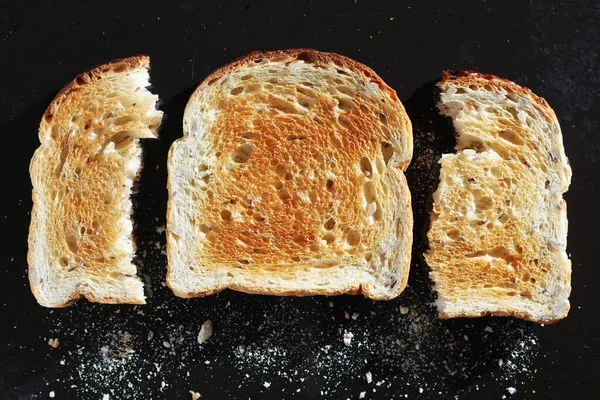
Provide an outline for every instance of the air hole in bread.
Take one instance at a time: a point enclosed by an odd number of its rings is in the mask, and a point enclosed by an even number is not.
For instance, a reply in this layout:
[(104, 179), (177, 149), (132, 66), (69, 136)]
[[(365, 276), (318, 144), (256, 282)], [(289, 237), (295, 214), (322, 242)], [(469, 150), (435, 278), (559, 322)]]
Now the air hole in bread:
[(386, 164), (387, 165), (389, 161), (393, 156), (394, 152), (393, 146), (390, 143), (386, 142), (381, 142), (381, 150), (385, 165)]
[(334, 181), (330, 179), (329, 178), (326, 182), (326, 189), (330, 191), (333, 190), (334, 185)]
[(520, 146), (524, 144), (525, 142), (521, 136), (518, 133), (511, 129), (505, 129), (507, 130), (502, 130), (498, 132), (498, 136), (502, 139), (515, 145)]
[(352, 110), (355, 106), (353, 101), (349, 99), (339, 97), (335, 97), (335, 98), (338, 102), (338, 108), (343, 111), (347, 111)]
[(483, 86), (486, 91), (492, 91), (493, 89), (491, 85), (487, 84)]
[(278, 163), (274, 170), (276, 174), (280, 175), (284, 175), (285, 174), (287, 170), (287, 166), (285, 164), (281, 163), (279, 165)]
[(283, 201), (285, 201), (291, 199), (291, 196), (288, 190), (284, 188), (278, 191), (278, 197)]
[(492, 167), (490, 171), (492, 175), (493, 176), (497, 178), (501, 178), (503, 176), (503, 172), (500, 168), (494, 167)]
[(58, 124), (54, 124), (51, 129), (51, 133), (50, 136), (52, 140), (56, 140), (58, 139), (59, 131), (59, 126)]
[(233, 88), (230, 92), (230, 94), (235, 96), (243, 92), (244, 91), (244, 87), (235, 87), (237, 88)]
[(59, 259), (59, 265), (62, 267), (67, 267), (69, 265), (69, 261), (67, 257), (65, 256), (64, 256)]
[(465, 89), (461, 87), (460, 88), (456, 88), (456, 92), (454, 93), (459, 94), (463, 94), (467, 93), (466, 89)]
[(261, 89), (262, 85), (259, 83), (252, 83), (245, 88), (245, 93), (252, 93)]
[(382, 125), (387, 125), (388, 123), (387, 116), (383, 113), (378, 113), (377, 115)]
[(135, 132), (127, 130), (123, 130), (125, 131), (120, 131), (115, 134), (111, 137), (110, 141), (114, 143), (115, 150), (119, 151), (129, 146), (134, 142), (134, 138)]
[(484, 196), (480, 198), (477, 203), (477, 208), (480, 210), (489, 210), (493, 205), (494, 204), (492, 199), (491, 198), (487, 196)]
[(253, 219), (258, 222), (261, 222), (265, 220), (266, 219), (264, 215), (257, 213), (253, 213)]
[(273, 185), (275, 188), (275, 189), (279, 190), (283, 188), (284, 187), (284, 183), (283, 182), (278, 180), (279, 181), (274, 182)]
[(269, 103), (269, 107), (273, 108), (279, 111), (284, 113), (295, 114), (297, 113), (297, 111), (293, 104), (292, 104), (286, 100), (278, 97), (274, 97), (270, 99)]
[(204, 233), (204, 234), (208, 234), (211, 230), (211, 227), (206, 224), (201, 224), (200, 227), (200, 231)]
[(209, 81), (208, 81), (207, 85), (210, 86), (211, 86), (217, 82), (219, 78), (215, 78), (213, 79)]
[(309, 198), (312, 203), (317, 202), (319, 199), (319, 195), (317, 191), (315, 190), (313, 190), (309, 192)]
[(447, 236), (452, 240), (458, 240), (461, 236), (461, 235), (460, 231), (455, 229), (448, 232)]
[(220, 214), (222, 219), (225, 221), (231, 221), (233, 220), (231, 211), (230, 211), (226, 209), (222, 210)]
[(66, 237), (66, 243), (69, 249), (72, 253), (77, 254), (78, 252), (78, 247), (77, 238), (72, 234), (67, 234)]
[(238, 263), (246, 265), (250, 264), (250, 261), (246, 259), (241, 259), (236, 261), (238, 262)]
[(248, 143), (247, 143), (238, 147), (232, 154), (232, 160), (237, 163), (243, 163), (247, 162), (254, 151), (256, 147), (255, 145)]
[(360, 243), (361, 239), (361, 233), (357, 230), (350, 230), (347, 235), (346, 239), (348, 244), (352, 246), (356, 246)]
[(344, 94), (352, 98), (354, 98), (354, 97), (356, 93), (353, 89), (347, 86), (338, 86), (337, 89), (340, 93)]
[(78, 178), (79, 177), (80, 177), (82, 172), (82, 168), (78, 166), (79, 167), (76, 167), (74, 171)]
[(375, 202), (376, 207), (375, 211), (373, 215), (373, 219), (376, 221), (378, 221), (382, 220), (383, 215), (383, 211), (382, 207), (378, 201)]
[(519, 156), (519, 161), (524, 165), (528, 167), (530, 167), (530, 165), (527, 160), (523, 156)]
[(335, 235), (332, 233), (327, 233), (321, 238), (328, 244), (330, 244), (334, 242), (335, 240)]
[(338, 121), (340, 125), (348, 129), (352, 127), (352, 122), (346, 117), (342, 115), (338, 117)]
[(302, 97), (298, 99), (298, 101), (299, 105), (307, 109), (311, 109), (315, 104), (317, 102), (313, 99), (308, 97)]
[(250, 79), (254, 76), (250, 74), (248, 74), (241, 77), (242, 82), (243, 81), (245, 81)]
[(373, 173), (372, 164), (369, 158), (365, 157), (362, 157), (360, 161), (360, 167), (363, 174), (367, 177), (372, 177)]
[(296, 235), (294, 235), (293, 238), (292, 238), (295, 243), (302, 244), (306, 242), (306, 238), (304, 235), (298, 234)]
[(115, 125), (123, 125), (134, 120), (134, 117), (129, 115), (125, 115), (127, 116), (122, 116), (118, 118), (115, 119), (113, 123)]
[(477, 90), (479, 88), (475, 85), (473, 84), (469, 86), (469, 89), (473, 90)]
[(370, 204), (376, 201), (377, 197), (377, 195), (375, 187), (373, 183), (374, 182), (368, 181), (363, 186), (363, 193), (367, 204)]
[(296, 141), (305, 140), (306, 138), (305, 136), (289, 135), (286, 138), (286, 140), (291, 141)]
[(293, 174), (288, 172), (288, 173), (285, 174), (285, 180), (292, 180), (293, 178)]
[(336, 222), (332, 217), (325, 222), (324, 227), (327, 230), (331, 230), (335, 227), (336, 223)]

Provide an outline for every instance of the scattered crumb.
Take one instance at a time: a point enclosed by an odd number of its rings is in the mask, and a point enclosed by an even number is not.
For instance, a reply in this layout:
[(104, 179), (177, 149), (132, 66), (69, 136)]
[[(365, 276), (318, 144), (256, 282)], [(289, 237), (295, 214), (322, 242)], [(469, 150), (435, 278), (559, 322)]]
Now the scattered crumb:
[(53, 391), (49, 392), (49, 396), (50, 398), (54, 398), (55, 397), (55, 393), (56, 392)]
[(110, 400), (110, 398), (109, 394), (103, 394), (102, 400)]
[(359, 313), (353, 313), (351, 317), (353, 320), (357, 320), (358, 316), (359, 318)]
[(206, 320), (202, 325), (198, 335), (197, 338), (198, 343), (201, 344), (205, 343), (212, 335), (213, 331), (212, 322), (211, 320)]
[(59, 344), (59, 340), (57, 338), (55, 339), (49, 339), (48, 341), (48, 345), (53, 348), (55, 349), (58, 348)]
[(484, 329), (484, 331), (489, 333), (493, 333), (493, 329), (489, 326), (486, 326)]
[(401, 306), (400, 309), (401, 314), (404, 315), (408, 313), (409, 312), (409, 308), (405, 306)]
[(334, 307), (334, 303), (333, 302), (329, 302), (329, 307), (332, 308)]
[(263, 385), (265, 388), (269, 388), (271, 385), (271, 383), (269, 382), (264, 382)]
[(512, 395), (515, 394), (517, 391), (514, 387), (511, 387), (507, 388), (507, 390), (511, 396)]
[(345, 319), (349, 319), (350, 317), (349, 313), (347, 311), (344, 315)]
[(194, 391), (190, 390), (189, 392), (191, 395), (192, 400), (197, 400), (201, 397), (200, 394)]
[(370, 371), (365, 374), (367, 382), (367, 383), (371, 383), (372, 381), (372, 374)]
[(361, 399), (365, 398), (366, 392), (364, 391), (362, 392), (360, 392), (359, 397), (359, 399)]
[(350, 332), (348, 332), (343, 335), (343, 339), (344, 343), (346, 346), (350, 346), (351, 344), (352, 338), (355, 336)]

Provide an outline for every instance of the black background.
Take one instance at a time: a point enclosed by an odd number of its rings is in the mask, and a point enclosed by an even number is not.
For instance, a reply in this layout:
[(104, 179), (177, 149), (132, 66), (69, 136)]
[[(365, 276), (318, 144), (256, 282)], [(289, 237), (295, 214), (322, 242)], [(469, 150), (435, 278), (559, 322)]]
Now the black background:
[[(363, 391), (367, 398), (486, 398), (600, 399), (600, 334), (597, 237), (599, 189), (600, 55), (600, 3), (596, 1), (445, 1), (373, 2), (353, 0), (334, 2), (282, 1), (162, 2), (153, 5), (142, 2), (3, 2), (0, 6), (0, 90), (1, 178), (0, 359), (0, 399), (47, 398), (52, 391), (58, 399), (145, 398), (190, 399), (190, 389), (209, 399), (232, 398), (358, 398)], [(164, 225), (166, 201), (166, 155), (171, 142), (181, 135), (182, 111), (194, 87), (212, 70), (254, 50), (306, 47), (343, 54), (371, 66), (400, 95), (414, 124), (415, 158), (407, 174), (413, 195), (415, 218), (415, 242), (409, 287), (397, 300), (378, 303), (358, 297), (279, 298), (247, 295), (228, 291), (203, 299), (177, 300), (163, 284), (165, 270), (164, 235), (155, 228)], [(574, 263), (570, 314), (565, 321), (545, 327), (509, 318), (438, 321), (431, 303), (435, 299), (421, 254), (426, 250), (427, 213), (438, 170), (433, 158), (452, 150), (453, 138), (448, 122), (436, 114), (434, 82), (443, 69), (473, 69), (507, 78), (528, 87), (545, 98), (555, 110), (562, 127), (566, 151), (573, 169), (572, 186), (567, 194), (569, 229), (568, 251)], [(38, 143), (37, 129), (41, 115), (60, 87), (94, 64), (139, 53), (149, 54), (152, 63), (151, 80), (166, 115), (159, 140), (144, 142), (145, 167), (136, 197), (137, 249), (149, 297), (146, 307), (96, 305), (81, 301), (67, 309), (49, 310), (37, 305), (28, 287), (26, 257), (31, 191), (27, 165)], [(195, 338), (204, 320), (212, 319), (216, 333), (206, 344), (199, 346)], [(136, 350), (122, 362), (104, 359), (102, 348), (109, 349), (109, 356), (128, 346)], [(352, 347), (343, 346), (342, 335), (346, 331), (355, 333)], [(49, 337), (61, 340), (57, 350), (47, 345)], [(124, 345), (119, 341), (126, 330), (133, 338)], [(409, 306), (409, 314), (401, 314), (399, 306)], [(367, 383), (365, 372), (372, 372), (373, 383)], [(344, 315), (358, 313), (356, 320)]]

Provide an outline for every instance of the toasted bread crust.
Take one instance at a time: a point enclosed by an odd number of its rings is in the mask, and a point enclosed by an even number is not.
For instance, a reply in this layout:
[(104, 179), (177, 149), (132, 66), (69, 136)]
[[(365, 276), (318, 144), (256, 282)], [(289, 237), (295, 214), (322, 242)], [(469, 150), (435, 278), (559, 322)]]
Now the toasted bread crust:
[[(256, 239), (263, 234), (269, 235), (274, 230), (275, 240), (283, 250), (279, 252), (263, 248), (264, 253), (252, 254), (252, 262), (236, 272), (230, 270), (237, 261), (250, 255), (238, 242), (247, 226), (254, 224), (223, 225), (223, 231), (218, 237), (219, 245), (201, 251), (189, 261), (196, 268), (240, 274), (249, 279), (242, 282), (235, 278), (187, 290), (181, 285), (181, 262), (174, 244), (175, 231), (185, 229), (178, 223), (174, 222), (183, 211), (175, 209), (174, 193), (182, 190), (182, 183), (176, 188), (173, 181), (175, 166), (183, 155), (174, 153), (193, 128), (188, 117), (184, 117), (184, 137), (175, 142), (169, 153), (169, 174), (168, 187), (170, 195), (167, 214), (167, 251), (169, 259), (167, 283), (179, 297), (205, 296), (228, 288), (248, 293), (303, 296), (320, 294), (333, 295), (348, 293), (354, 294), (361, 293), (373, 298), (394, 298), (405, 288), (410, 262), (410, 251), (403, 253), (397, 267), (399, 272), (392, 288), (384, 295), (373, 291), (372, 283), (367, 280), (344, 283), (322, 287), (298, 284), (301, 274), (284, 282), (266, 284), (271, 278), (302, 270), (286, 258), (294, 256), (294, 250), (288, 250), (288, 244), (294, 242), (294, 236), (304, 236), (297, 240), (300, 249), (319, 239), (312, 232), (315, 226), (324, 224), (315, 220), (324, 210), (314, 203), (309, 210), (316, 211), (314, 216), (308, 212), (302, 223), (293, 229), (287, 229), (281, 222), (272, 222), (269, 228), (256, 223), (254, 234), (247, 237), (248, 246), (257, 248), (261, 246)], [(394, 144), (399, 152), (392, 165), (398, 170), (398, 188), (393, 188), (400, 193), (404, 229), (412, 226), (412, 214), (410, 210), (410, 195), (401, 171), (406, 169), (412, 155), (412, 135), (410, 122), (394, 90), (390, 88), (369, 68), (346, 57), (331, 53), (323, 53), (308, 48), (279, 51), (255, 52), (209, 74), (200, 84), (190, 99), (185, 112), (186, 116), (198, 113), (200, 109), (228, 109), (229, 119), (218, 115), (201, 143), (229, 143), (234, 146), (244, 125), (251, 118), (248, 114), (249, 105), (263, 101), (259, 96), (244, 98), (238, 96), (232, 104), (227, 92), (219, 99), (210, 98), (212, 103), (198, 104), (197, 99), (206, 95), (206, 91), (212, 90), (212, 85), (223, 84), (230, 75), (238, 74), (262, 63), (283, 64), (287, 65), (300, 60), (317, 68), (338, 68), (340, 75), (353, 74), (380, 90), (390, 111), (391, 125), (400, 127), (405, 145)], [(271, 110), (273, 117), (268, 114), (252, 121), (255, 131), (266, 137), (275, 129), (285, 132), (297, 129), (299, 136), (307, 137), (307, 142), (320, 141), (328, 130), (314, 131), (281, 114), (276, 110)], [(353, 147), (351, 154), (359, 150), (372, 137), (375, 141), (374, 120), (358, 107), (360, 101), (355, 99), (357, 105), (353, 113), (343, 114), (361, 127), (352, 132), (355, 136), (346, 137)], [(253, 159), (257, 163), (252, 169), (267, 171), (272, 169), (269, 156), (259, 152), (277, 148), (277, 144), (266, 145), (258, 139), (253, 139), (257, 149)], [(258, 190), (258, 184), (237, 169), (229, 173), (234, 177), (235, 187), (247, 187), (251, 190)], [(207, 214), (214, 214), (215, 201), (202, 208), (202, 213), (190, 213), (201, 225)], [(270, 187), (265, 186), (261, 204), (275, 205), (281, 200), (267, 193)], [(298, 164), (302, 159), (309, 166), (313, 161), (290, 147), (286, 149)], [(318, 114), (324, 126), (338, 123), (327, 114)], [(326, 107), (322, 99), (317, 98), (311, 109), (318, 110)], [(206, 257), (216, 260), (208, 265), (198, 264), (198, 260)], [(273, 267), (277, 259), (285, 260), (285, 267)], [(405, 244), (412, 242), (412, 233), (407, 231)], [(349, 190), (354, 190), (355, 183), (345, 182)], [(222, 151), (227, 154), (232, 150), (226, 146)], [(307, 188), (295, 187), (294, 191), (301, 191)], [(366, 111), (375, 105), (365, 104)], [(293, 198), (289, 202), (296, 204), (297, 200)], [(365, 148), (365, 155), (372, 151)], [(256, 82), (249, 77), (247, 82)], [(264, 96), (278, 96), (271, 93)], [(278, 221), (277, 216), (271, 221)], [(174, 263), (178, 264), (175, 271)]]

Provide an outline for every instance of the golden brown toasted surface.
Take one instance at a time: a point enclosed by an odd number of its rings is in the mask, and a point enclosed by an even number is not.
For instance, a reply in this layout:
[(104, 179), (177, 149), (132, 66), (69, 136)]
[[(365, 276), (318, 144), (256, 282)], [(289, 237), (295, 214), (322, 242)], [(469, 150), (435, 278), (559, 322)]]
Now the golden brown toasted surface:
[(147, 91), (149, 60), (147, 56), (135, 56), (101, 65), (79, 75), (59, 92), (46, 111), (40, 124), (39, 135), (42, 145), (35, 153), (30, 165), (34, 205), (30, 230), (28, 256), (32, 289), (41, 304), (49, 306), (67, 305), (83, 295), (92, 301), (144, 303), (141, 282), (135, 277), (136, 269), (131, 263), (134, 250), (131, 234), (131, 203), (129, 198), (132, 184), (139, 170), (141, 151), (138, 138), (154, 137), (160, 124), (162, 114), (155, 109), (156, 97)]
[(443, 114), (452, 117), (457, 133), (457, 154), (443, 155), (439, 186), (434, 198), (431, 227), (428, 233), (430, 248), (426, 256), (439, 298), (437, 304), (442, 317), (478, 316), (487, 314), (510, 315), (539, 322), (553, 322), (566, 316), (569, 308), (570, 278), (570, 262), (565, 252), (567, 230), (566, 205), (562, 197), (570, 182), (571, 172), (563, 148), (560, 127), (554, 113), (544, 100), (512, 82), (491, 76), (468, 71), (453, 74), (447, 72), (439, 85), (442, 91), (439, 107)]
[[(412, 155), (412, 136), (410, 122), (396, 94), (372, 70), (343, 56), (303, 49), (252, 54), (212, 73), (200, 85), (189, 101), (184, 119), (185, 138), (172, 147), (169, 162), (169, 181), (170, 195), (168, 228), (169, 282), (178, 295), (206, 294), (228, 287), (250, 292), (285, 294), (300, 294), (360, 292), (362, 283), (369, 285), (366, 268), (379, 253), (384, 243), (390, 251), (391, 275), (387, 282), (395, 295), (404, 287), (410, 254), (405, 248), (412, 238), (407, 227), (412, 226), (409, 195), (403, 173)], [(336, 283), (326, 270), (340, 271), (344, 268), (360, 270), (366, 277)], [(197, 286), (173, 283), (177, 274), (197, 277)], [(267, 284), (268, 279), (286, 276), (287, 282)], [(314, 270), (320, 270), (321, 282), (314, 282)]]

